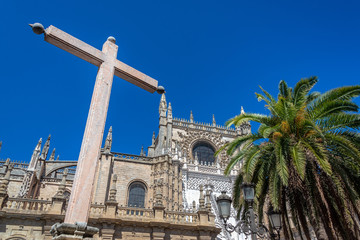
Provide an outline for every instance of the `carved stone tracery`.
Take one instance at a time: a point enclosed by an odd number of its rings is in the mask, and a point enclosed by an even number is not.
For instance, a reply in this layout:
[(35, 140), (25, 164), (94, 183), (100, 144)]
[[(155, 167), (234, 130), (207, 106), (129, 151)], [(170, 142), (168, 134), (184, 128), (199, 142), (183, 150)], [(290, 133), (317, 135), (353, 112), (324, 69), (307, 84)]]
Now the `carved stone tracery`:
[[(214, 147), (216, 151), (217, 150), (223, 145), (227, 142), (223, 141), (222, 134), (212, 132), (195, 130), (189, 130), (188, 127), (185, 131), (186, 133), (179, 132), (179, 136), (182, 140), (177, 143), (180, 145), (181, 149), (189, 158), (192, 163), (194, 160), (192, 154), (192, 149), (194, 145), (195, 144), (200, 141), (203, 141), (208, 143)], [(221, 166), (225, 166), (227, 164), (228, 160), (228, 159), (225, 152), (221, 152), (218, 156), (216, 161), (220, 160), (219, 162)]]

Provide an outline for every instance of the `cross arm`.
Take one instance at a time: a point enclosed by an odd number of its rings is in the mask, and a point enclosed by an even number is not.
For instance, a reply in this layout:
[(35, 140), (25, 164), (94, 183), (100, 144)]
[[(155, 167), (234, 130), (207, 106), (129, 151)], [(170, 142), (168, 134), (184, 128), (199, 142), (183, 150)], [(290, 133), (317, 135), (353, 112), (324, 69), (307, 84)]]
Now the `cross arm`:
[(115, 65), (115, 75), (143, 89), (152, 93), (153, 93), (157, 90), (158, 82), (158, 81), (133, 68), (122, 62), (118, 60), (116, 60)]
[[(45, 41), (54, 45), (74, 55), (99, 67), (104, 62), (106, 58), (105, 53), (78, 39), (55, 27), (51, 25), (45, 31), (41, 24), (37, 23), (31, 25), (34, 32), (38, 34), (45, 33)], [(131, 83), (152, 93), (158, 90), (158, 81), (133, 68), (122, 62), (118, 60), (115, 60), (114, 67), (115, 71), (114, 72), (115, 75)]]
[(72, 54), (80, 58), (97, 66), (100, 66), (103, 61), (104, 63), (105, 56), (103, 52), (82, 41), (51, 25), (45, 31), (45, 41), (46, 41)]

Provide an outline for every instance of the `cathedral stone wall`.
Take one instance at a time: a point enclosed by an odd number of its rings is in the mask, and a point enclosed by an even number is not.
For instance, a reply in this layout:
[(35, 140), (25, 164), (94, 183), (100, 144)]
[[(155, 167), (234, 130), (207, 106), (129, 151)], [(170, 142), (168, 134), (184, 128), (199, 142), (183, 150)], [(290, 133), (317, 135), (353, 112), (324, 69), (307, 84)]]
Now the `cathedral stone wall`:
[[(39, 196), (36, 198), (41, 199), (50, 199), (55, 196), (58, 190), (60, 183), (60, 181), (54, 182), (48, 181), (50, 182), (43, 183), (41, 186), (41, 190)], [(72, 181), (68, 181), (65, 186), (65, 194), (68, 195), (71, 193)]]
[(139, 181), (145, 184), (146, 190), (145, 208), (151, 207), (149, 192), (151, 183), (151, 165), (137, 162), (118, 161), (114, 161), (113, 173), (118, 176), (117, 187), (118, 191), (117, 192), (117, 197), (119, 204), (125, 206), (127, 205), (128, 189), (130, 184), (135, 181)]
[(0, 239), (3, 240), (11, 239), (12, 240), (40, 240), (45, 239), (45, 237), (43, 233), (43, 226), (45, 225), (45, 221), (39, 220), (20, 219), (16, 218), (9, 218), (7, 219), (6, 220), (6, 225), (5, 223), (0, 221)]
[(22, 181), (20, 180), (14, 179), (13, 181), (9, 182), (8, 189), (8, 195), (11, 196), (17, 196), (20, 190), (21, 185)]

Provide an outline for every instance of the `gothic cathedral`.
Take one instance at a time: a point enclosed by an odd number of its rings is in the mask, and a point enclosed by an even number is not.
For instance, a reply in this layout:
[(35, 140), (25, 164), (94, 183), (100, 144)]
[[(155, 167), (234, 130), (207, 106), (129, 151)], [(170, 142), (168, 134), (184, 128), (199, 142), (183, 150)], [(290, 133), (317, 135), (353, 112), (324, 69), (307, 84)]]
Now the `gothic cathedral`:
[[(193, 240), (238, 239), (240, 236), (232, 235), (223, 230), (216, 203), (216, 197), (224, 191), (231, 195), (233, 183), (240, 166), (236, 166), (229, 176), (224, 176), (224, 170), (229, 160), (224, 152), (214, 158), (214, 153), (224, 144), (239, 136), (251, 133), (251, 124), (246, 123), (235, 129), (217, 125), (214, 116), (211, 124), (195, 122), (192, 112), (189, 120), (173, 118), (171, 103), (167, 104), (164, 93), (162, 94), (159, 109), (159, 130), (157, 136), (153, 133), (152, 142), (146, 153), (143, 148), (139, 155), (119, 153), (112, 150), (112, 129), (110, 128), (99, 158), (93, 190), (92, 203), (89, 212), (89, 224), (100, 229), (93, 239), (112, 240), (141, 240), (145, 239), (164, 240)], [(50, 135), (43, 147), (41, 138), (36, 146), (29, 164), (9, 161), (0, 161), (0, 240), (30, 239), (35, 240), (49, 240), (56, 236), (56, 229), (50, 227), (59, 222), (63, 222), (76, 168), (77, 162), (55, 159), (55, 150), (49, 154)], [(230, 221), (235, 223), (236, 213), (233, 209)]]

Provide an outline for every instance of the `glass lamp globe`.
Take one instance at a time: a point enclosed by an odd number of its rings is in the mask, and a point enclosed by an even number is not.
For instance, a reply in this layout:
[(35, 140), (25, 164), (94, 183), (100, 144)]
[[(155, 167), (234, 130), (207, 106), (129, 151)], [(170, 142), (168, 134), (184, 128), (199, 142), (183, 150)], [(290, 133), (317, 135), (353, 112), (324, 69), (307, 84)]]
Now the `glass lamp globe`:
[(267, 215), (268, 213), (269, 220), (272, 227), (274, 229), (278, 231), (280, 230), (282, 226), (281, 225), (281, 212), (279, 211), (274, 211), (272, 207), (271, 207), (268, 212)]
[(255, 194), (255, 188), (254, 190), (255, 185), (252, 183), (246, 183), (242, 184), (242, 187), (244, 198), (246, 201), (251, 202), (254, 200)]
[(218, 196), (216, 200), (218, 206), (219, 214), (220, 212), (220, 217), (226, 221), (230, 216), (231, 203), (232, 201), (230, 196), (226, 195), (226, 191), (222, 191), (221, 195)]

